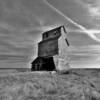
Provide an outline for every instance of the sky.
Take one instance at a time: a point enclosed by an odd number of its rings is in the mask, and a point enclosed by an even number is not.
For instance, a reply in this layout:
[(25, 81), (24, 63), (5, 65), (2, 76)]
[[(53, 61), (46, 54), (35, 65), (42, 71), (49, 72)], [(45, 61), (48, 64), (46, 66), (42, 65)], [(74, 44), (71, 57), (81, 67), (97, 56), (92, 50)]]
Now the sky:
[(69, 61), (71, 67), (78, 68), (100, 68), (100, 0), (0, 0), (0, 68), (30, 68), (32, 60), (36, 57), (37, 53), (37, 44), (41, 39), (42, 34), (43, 32), (53, 28), (60, 25), (65, 25), (66, 29), (68, 33), (67, 38), (70, 44), (70, 46), (67, 53), (70, 60)]

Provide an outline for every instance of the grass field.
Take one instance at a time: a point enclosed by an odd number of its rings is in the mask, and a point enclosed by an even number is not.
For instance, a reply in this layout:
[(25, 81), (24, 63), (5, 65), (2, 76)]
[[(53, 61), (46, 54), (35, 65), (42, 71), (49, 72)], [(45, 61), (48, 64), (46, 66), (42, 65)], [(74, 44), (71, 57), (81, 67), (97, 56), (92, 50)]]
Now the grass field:
[(100, 74), (99, 70), (92, 69), (92, 70), (87, 69), (87, 70), (80, 69), (82, 70), (80, 70), (76, 69), (78, 70), (73, 70), (68, 74), (62, 74), (54, 73), (52, 74), (48, 72), (24, 72), (14, 73), (0, 74), (0, 100), (100, 100)]

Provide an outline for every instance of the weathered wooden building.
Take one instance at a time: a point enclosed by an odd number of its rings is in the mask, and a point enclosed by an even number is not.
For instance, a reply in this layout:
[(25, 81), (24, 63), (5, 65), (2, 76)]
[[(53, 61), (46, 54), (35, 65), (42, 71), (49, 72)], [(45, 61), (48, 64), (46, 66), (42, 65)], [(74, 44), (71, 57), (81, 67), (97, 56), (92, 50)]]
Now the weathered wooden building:
[(34, 71), (47, 70), (45, 71), (61, 70), (65, 70), (69, 68), (68, 63), (68, 59), (67, 52), (69, 44), (66, 37), (66, 31), (64, 27), (65, 26), (61, 26), (59, 27), (58, 27), (54, 29), (47, 31), (42, 34), (42, 42), (41, 40), (38, 44), (38, 55), (36, 59), (31, 63), (32, 65), (31, 70)]

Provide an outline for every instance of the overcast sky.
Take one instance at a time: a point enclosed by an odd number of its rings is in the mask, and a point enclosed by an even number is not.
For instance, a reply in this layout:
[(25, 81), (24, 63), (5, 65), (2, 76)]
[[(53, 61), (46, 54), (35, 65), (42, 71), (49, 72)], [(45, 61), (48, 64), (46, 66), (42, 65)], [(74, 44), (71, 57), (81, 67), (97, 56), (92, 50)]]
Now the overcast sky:
[[(0, 68), (24, 68), (31, 67), (30, 63), (32, 60), (36, 55), (37, 42), (41, 40), (41, 33), (47, 30), (60, 25), (66, 25), (67, 29), (69, 30), (67, 35), (70, 45), (68, 53), (68, 55), (70, 59), (70, 63), (72, 67), (82, 67), (80, 68), (87, 67), (100, 67), (100, 31), (99, 33), (100, 27), (100, 0), (46, 0), (0, 0)], [(83, 28), (84, 31), (84, 29), (91, 30), (88, 32), (81, 32)], [(98, 29), (97, 33), (93, 31)], [(77, 30), (74, 33), (73, 30)]]

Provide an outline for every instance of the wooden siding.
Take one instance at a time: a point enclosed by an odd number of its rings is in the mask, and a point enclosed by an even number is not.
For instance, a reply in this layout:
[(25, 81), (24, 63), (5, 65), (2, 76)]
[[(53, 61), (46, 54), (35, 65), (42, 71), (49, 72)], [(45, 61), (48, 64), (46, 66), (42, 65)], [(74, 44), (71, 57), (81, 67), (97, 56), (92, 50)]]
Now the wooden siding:
[(56, 54), (58, 54), (58, 39), (56, 38), (57, 39), (53, 38), (55, 39), (50, 39), (46, 41), (41, 41), (38, 45), (38, 56), (41, 57), (47, 57), (52, 56)]

